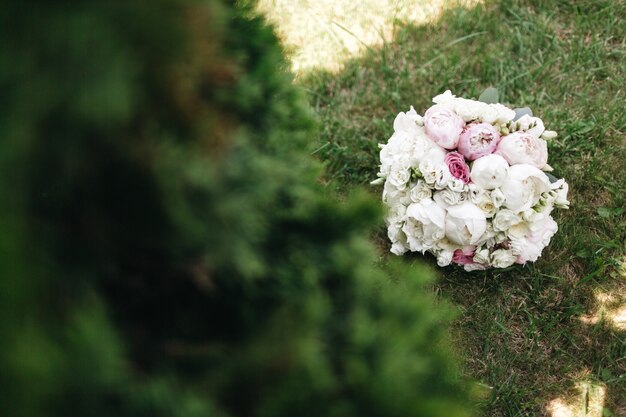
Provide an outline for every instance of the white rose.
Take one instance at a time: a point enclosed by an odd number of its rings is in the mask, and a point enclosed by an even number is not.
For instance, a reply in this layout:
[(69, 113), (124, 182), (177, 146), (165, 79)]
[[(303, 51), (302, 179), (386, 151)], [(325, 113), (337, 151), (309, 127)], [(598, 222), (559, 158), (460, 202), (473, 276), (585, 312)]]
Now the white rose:
[(407, 205), (411, 203), (410, 195), (409, 195), (407, 187), (405, 186), (400, 189), (391, 183), (389, 179), (384, 183), (382, 198), (385, 203), (390, 206), (394, 206), (400, 204)]
[(437, 176), (437, 171), (436, 167), (430, 160), (426, 159), (419, 164), (419, 169), (424, 179), (427, 184), (432, 185), (436, 182)]
[(451, 241), (460, 245), (473, 245), (479, 240), (486, 230), (487, 226), (486, 217), (482, 210), (472, 203), (466, 202), (455, 206), (451, 206), (446, 209), (447, 213), (445, 221), (445, 229), (446, 235)]
[(492, 190), (490, 196), (494, 207), (499, 208), (503, 205), (505, 201), (505, 197), (501, 190), (499, 188), (495, 188), (497, 189)]
[(496, 213), (494, 218), (492, 222), (493, 228), (496, 231), (505, 232), (509, 230), (512, 226), (517, 224), (522, 221), (521, 217), (512, 211), (507, 209), (501, 209)]
[(459, 193), (464, 191), (465, 189), (465, 183), (461, 180), (456, 178), (452, 178), (448, 183), (448, 188), (451, 190)]
[(470, 177), (475, 184), (485, 189), (490, 190), (501, 186), (507, 177), (509, 172), (509, 165), (503, 157), (493, 154), (489, 154), (475, 160), (472, 165)]
[(489, 250), (485, 248), (481, 248), (483, 249), (476, 250), (473, 260), (474, 262), (479, 263), (485, 265), (489, 265), (490, 260), (489, 257)]
[(390, 251), (394, 254), (399, 256), (405, 253), (408, 249), (408, 247), (402, 242), (396, 242), (392, 244)]
[(442, 267), (450, 265), (451, 262), (453, 257), (454, 251), (455, 250), (440, 250), (437, 254), (437, 262), (438, 266)]
[(403, 221), (406, 214), (407, 207), (402, 204), (395, 204), (390, 206), (387, 213), (386, 221), (388, 225), (394, 223), (398, 223)]
[(434, 192), (433, 198), (436, 203), (441, 207), (445, 208), (449, 206), (456, 205), (461, 202), (462, 194), (448, 189), (445, 190)]
[(513, 254), (512, 250), (503, 249), (499, 249), (494, 251), (491, 255), (491, 265), (496, 268), (505, 268), (510, 266), (514, 264), (517, 258), (517, 256)]
[(393, 166), (389, 175), (388, 180), (390, 184), (401, 190), (405, 188), (411, 177), (411, 171), (409, 167), (405, 166)]
[(497, 209), (493, 203), (491, 198), (490, 193), (487, 192), (482, 195), (482, 198), (477, 205), (485, 214), (488, 218), (492, 217), (496, 213)]
[(508, 208), (515, 212), (521, 212), (535, 205), (543, 192), (550, 191), (550, 183), (548, 177), (540, 170), (534, 166), (526, 164), (518, 164), (510, 167), (508, 176), (500, 188), (505, 197), (504, 207)]
[(407, 236), (409, 247), (412, 251), (424, 251), (432, 248), (440, 240), (444, 237), (445, 217), (445, 213), (444, 209), (440, 207), (431, 199), (425, 199), (417, 203), (413, 203), (407, 208), (405, 225), (403, 226), (403, 230)]
[(483, 188), (480, 187), (475, 184), (468, 184), (468, 195), (469, 201), (470, 201), (475, 204), (477, 204), (481, 201), (483, 196), (486, 192)]
[(412, 202), (416, 203), (426, 198), (430, 198), (432, 196), (432, 192), (429, 186), (422, 180), (418, 180), (417, 184), (410, 190), (410, 198)]
[(453, 178), (447, 165), (443, 164), (437, 166), (436, 171), (437, 175), (434, 186), (436, 190), (441, 190), (447, 188), (448, 184)]

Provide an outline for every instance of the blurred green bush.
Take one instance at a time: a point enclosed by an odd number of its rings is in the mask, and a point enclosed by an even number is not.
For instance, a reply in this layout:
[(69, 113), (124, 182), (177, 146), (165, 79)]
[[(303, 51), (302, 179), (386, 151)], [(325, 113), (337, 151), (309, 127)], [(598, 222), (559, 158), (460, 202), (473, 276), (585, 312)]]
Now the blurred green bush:
[(376, 253), (366, 238), (372, 226), (379, 221), (378, 205), (358, 194), (340, 203), (328, 196), (317, 180), (320, 169), (307, 148), (315, 126), (302, 91), (292, 85), (274, 33), (246, 7), (211, 1), (173, 0), (24, 2), (6, 1), (0, 16), (0, 100), (3, 109), (0, 118), (0, 336), (0, 408), (2, 416), (467, 416), (463, 383), (458, 380), (446, 338), (447, 306), (433, 301), (424, 286), (430, 279), (427, 271), (393, 262), (384, 267), (374, 265)]

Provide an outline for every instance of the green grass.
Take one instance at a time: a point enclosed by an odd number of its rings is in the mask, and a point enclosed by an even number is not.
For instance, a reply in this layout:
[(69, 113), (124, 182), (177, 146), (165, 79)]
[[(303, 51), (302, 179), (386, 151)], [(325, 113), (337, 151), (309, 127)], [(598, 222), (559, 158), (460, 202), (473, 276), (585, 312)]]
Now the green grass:
[[(626, 127), (626, 3), (622, 1), (491, 1), (471, 7), (449, 9), (432, 22), (417, 26), (396, 16), (392, 38), (345, 62), (337, 72), (316, 68), (299, 73), (299, 82), (309, 91), (311, 103), (319, 115), (321, 130), (315, 154), (326, 163), (329, 188), (345, 192), (355, 187), (367, 187), (378, 170), (378, 143), (387, 142), (395, 115), (413, 105), (420, 114), (429, 106), (431, 97), (448, 89), (463, 97), (477, 97), (485, 87), (496, 86), (505, 102), (530, 108), (545, 121), (547, 129), (559, 131), (559, 136), (549, 144), (550, 163), (570, 184), (571, 209), (555, 213), (560, 230), (537, 264), (503, 271), (467, 273), (452, 267), (440, 269), (441, 277), (434, 291), (453, 301), (462, 312), (453, 329), (468, 375), (489, 387), (482, 399), (484, 416), (549, 416), (557, 401), (568, 405), (571, 416), (603, 416), (626, 416), (626, 259), (625, 255)], [(389, 249), (382, 232), (376, 238), (383, 254)], [(433, 263), (432, 258), (412, 255), (406, 260)], [(274, 22), (288, 21), (287, 14), (274, 13)]]

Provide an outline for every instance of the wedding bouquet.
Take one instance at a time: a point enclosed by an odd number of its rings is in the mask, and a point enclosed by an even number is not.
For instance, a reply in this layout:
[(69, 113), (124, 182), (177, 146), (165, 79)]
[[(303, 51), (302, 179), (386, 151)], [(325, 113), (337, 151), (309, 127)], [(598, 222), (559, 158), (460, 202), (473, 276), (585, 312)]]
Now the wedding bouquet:
[(568, 208), (568, 185), (564, 179), (557, 179), (550, 174), (546, 141), (557, 136), (556, 132), (545, 130), (543, 122), (527, 108), (513, 110), (497, 102), (497, 91), (489, 88), (478, 101), (455, 97), (449, 90), (433, 98), (434, 105), (421, 116), (411, 106), (410, 111), (399, 113), (393, 123), (394, 132), (387, 144), (381, 145), (379, 179), (372, 183), (384, 183), (383, 202), (389, 207), (386, 221), (392, 252), (398, 256), (408, 251), (430, 252), (435, 255), (439, 266), (462, 264), (467, 271), (506, 267), (536, 261), (557, 230), (557, 225), (550, 214), (554, 208)]

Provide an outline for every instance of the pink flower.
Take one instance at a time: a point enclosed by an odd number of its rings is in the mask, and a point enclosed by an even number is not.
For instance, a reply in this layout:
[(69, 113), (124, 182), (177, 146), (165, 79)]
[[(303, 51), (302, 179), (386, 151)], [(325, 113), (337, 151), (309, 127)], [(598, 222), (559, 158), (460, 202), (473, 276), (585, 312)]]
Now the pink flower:
[(491, 124), (485, 123), (481, 123), (479, 124), (471, 124), (467, 126), (461, 135), (458, 144), (458, 151), (469, 160), (474, 160), (486, 155), (493, 153), (497, 146), (500, 139), (500, 134)]
[(519, 164), (529, 164), (541, 169), (546, 165), (548, 157), (547, 150), (547, 145), (545, 140), (535, 137), (531, 132), (514, 132), (502, 138), (496, 149), (495, 153), (502, 156), (510, 165)]
[(441, 105), (434, 105), (426, 111), (423, 119), (425, 131), (431, 140), (446, 149), (452, 149), (456, 148), (461, 134), (465, 125), (463, 119), (454, 112), (446, 107)]
[(470, 182), (470, 170), (463, 156), (457, 152), (449, 152), (445, 157), (444, 161), (448, 167), (450, 172), (454, 178), (460, 179), (464, 183), (466, 184)]
[(465, 246), (461, 249), (458, 249), (454, 251), (452, 262), (461, 265), (474, 264), (473, 258), (475, 253), (476, 246)]

